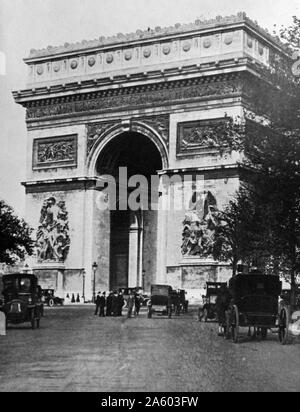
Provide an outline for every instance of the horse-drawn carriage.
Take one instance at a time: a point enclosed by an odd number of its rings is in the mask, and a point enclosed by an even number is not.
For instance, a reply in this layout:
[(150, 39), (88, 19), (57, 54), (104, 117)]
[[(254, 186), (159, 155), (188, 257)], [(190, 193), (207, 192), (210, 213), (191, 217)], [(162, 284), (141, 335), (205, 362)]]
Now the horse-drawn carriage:
[(41, 287), (38, 284), (38, 280), (35, 275), (27, 274), (12, 274), (2, 276), (3, 288), (3, 292), (2, 292), (4, 299), (0, 308), (2, 312), (4, 312), (6, 319), (6, 324), (19, 324), (29, 322), (31, 325), (32, 329), (39, 328), (40, 324), (40, 320), (43, 314), (42, 291)]
[[(278, 327), (278, 300), (281, 293), (282, 285), (278, 276), (269, 276), (261, 274), (254, 274), (244, 275), (234, 276), (229, 282), (229, 291), (232, 298), (229, 312), (228, 323), (224, 329), (231, 329), (232, 338), (235, 343), (239, 342), (241, 328), (245, 327), (249, 329), (252, 327), (263, 339), (267, 339), (268, 330)], [(279, 322), (279, 338), (283, 332), (283, 327)]]

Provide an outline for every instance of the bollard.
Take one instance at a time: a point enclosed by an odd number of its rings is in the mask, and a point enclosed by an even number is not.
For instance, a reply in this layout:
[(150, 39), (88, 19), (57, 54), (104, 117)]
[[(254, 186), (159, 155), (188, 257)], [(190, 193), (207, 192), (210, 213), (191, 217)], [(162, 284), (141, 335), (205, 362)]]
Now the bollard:
[(6, 317), (4, 313), (2, 312), (0, 312), (0, 336), (6, 336)]

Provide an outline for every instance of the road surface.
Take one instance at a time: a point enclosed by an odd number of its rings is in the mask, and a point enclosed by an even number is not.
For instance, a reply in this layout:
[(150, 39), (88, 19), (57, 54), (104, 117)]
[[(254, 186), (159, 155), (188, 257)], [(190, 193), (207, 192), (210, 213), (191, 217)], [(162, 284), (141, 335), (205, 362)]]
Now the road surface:
[(198, 323), (195, 310), (181, 317), (171, 319), (155, 317), (148, 320), (144, 310), (138, 319), (114, 318), (101, 318), (93, 316), (93, 306), (46, 309), (46, 316), (41, 323), (41, 329), (32, 331), (28, 325), (10, 327), (6, 337), (0, 337), (0, 392), (23, 391), (38, 392), (42, 391), (67, 392), (87, 391), (92, 392), (167, 392), (272, 391), (300, 391), (300, 344), (283, 347), (277, 341), (276, 336), (272, 336), (265, 342), (251, 341), (246, 337), (240, 344), (236, 345), (217, 336), (217, 325)]

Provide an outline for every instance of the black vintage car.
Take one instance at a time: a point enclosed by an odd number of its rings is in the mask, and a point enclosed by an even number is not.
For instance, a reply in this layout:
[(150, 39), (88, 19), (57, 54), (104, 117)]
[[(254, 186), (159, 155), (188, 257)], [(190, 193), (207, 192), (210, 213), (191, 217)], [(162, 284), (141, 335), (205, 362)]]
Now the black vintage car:
[[(241, 327), (251, 328), (252, 327), (258, 330), (262, 339), (267, 339), (268, 329), (276, 328), (278, 323), (278, 299), (281, 293), (282, 285), (278, 276), (255, 273), (255, 274), (244, 275), (244, 274), (233, 277), (229, 282), (229, 291), (232, 298), (230, 309), (230, 325), (227, 326), (231, 329), (232, 338), (235, 343), (239, 342)], [(279, 339), (283, 328), (279, 325)]]
[(205, 322), (212, 321), (217, 321), (217, 308), (216, 304), (218, 295), (219, 294), (222, 287), (227, 286), (227, 284), (226, 283), (216, 282), (207, 282), (206, 287), (206, 294), (205, 301), (203, 307), (199, 308), (198, 315), (198, 320), (200, 321), (204, 320)]
[(1, 310), (6, 315), (6, 324), (19, 324), (29, 322), (31, 325), (32, 329), (39, 328), (40, 324), (40, 320), (43, 314), (42, 291), (38, 284), (38, 280), (35, 275), (25, 274), (12, 274), (2, 276), (3, 288), (3, 293), (2, 291), (3, 298)]
[(172, 287), (167, 285), (151, 285), (151, 298), (148, 303), (148, 318), (152, 318), (153, 315), (157, 313), (163, 316), (168, 316), (170, 319), (172, 316), (172, 306), (173, 302), (172, 295)]
[(64, 299), (57, 296), (55, 296), (55, 290), (53, 289), (43, 289), (42, 292), (43, 297), (42, 299), (44, 303), (50, 307), (55, 307), (53, 306), (58, 305), (63, 306), (64, 304)]

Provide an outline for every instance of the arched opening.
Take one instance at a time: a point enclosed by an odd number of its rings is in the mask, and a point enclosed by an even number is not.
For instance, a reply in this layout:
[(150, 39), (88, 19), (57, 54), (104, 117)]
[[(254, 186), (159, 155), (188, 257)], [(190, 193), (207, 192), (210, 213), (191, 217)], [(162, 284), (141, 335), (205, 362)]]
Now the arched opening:
[[(107, 235), (109, 239), (109, 250), (102, 251), (109, 264), (107, 284), (111, 290), (124, 289), (130, 287), (140, 287), (147, 291), (156, 276), (157, 233), (158, 213), (157, 208), (153, 208), (151, 193), (153, 178), (163, 167), (162, 159), (159, 149), (148, 137), (136, 132), (124, 132), (107, 143), (101, 151), (96, 163), (96, 172), (99, 177), (106, 175), (114, 177), (116, 184), (116, 210), (111, 210), (105, 217), (110, 221), (106, 224), (109, 229)], [(132, 176), (141, 175), (147, 180), (148, 203), (146, 209), (144, 206), (137, 210), (132, 210), (129, 202), (127, 210), (120, 210), (120, 168), (125, 168), (128, 181)], [(134, 189), (126, 187), (127, 200)], [(99, 236), (104, 235), (99, 232)]]

